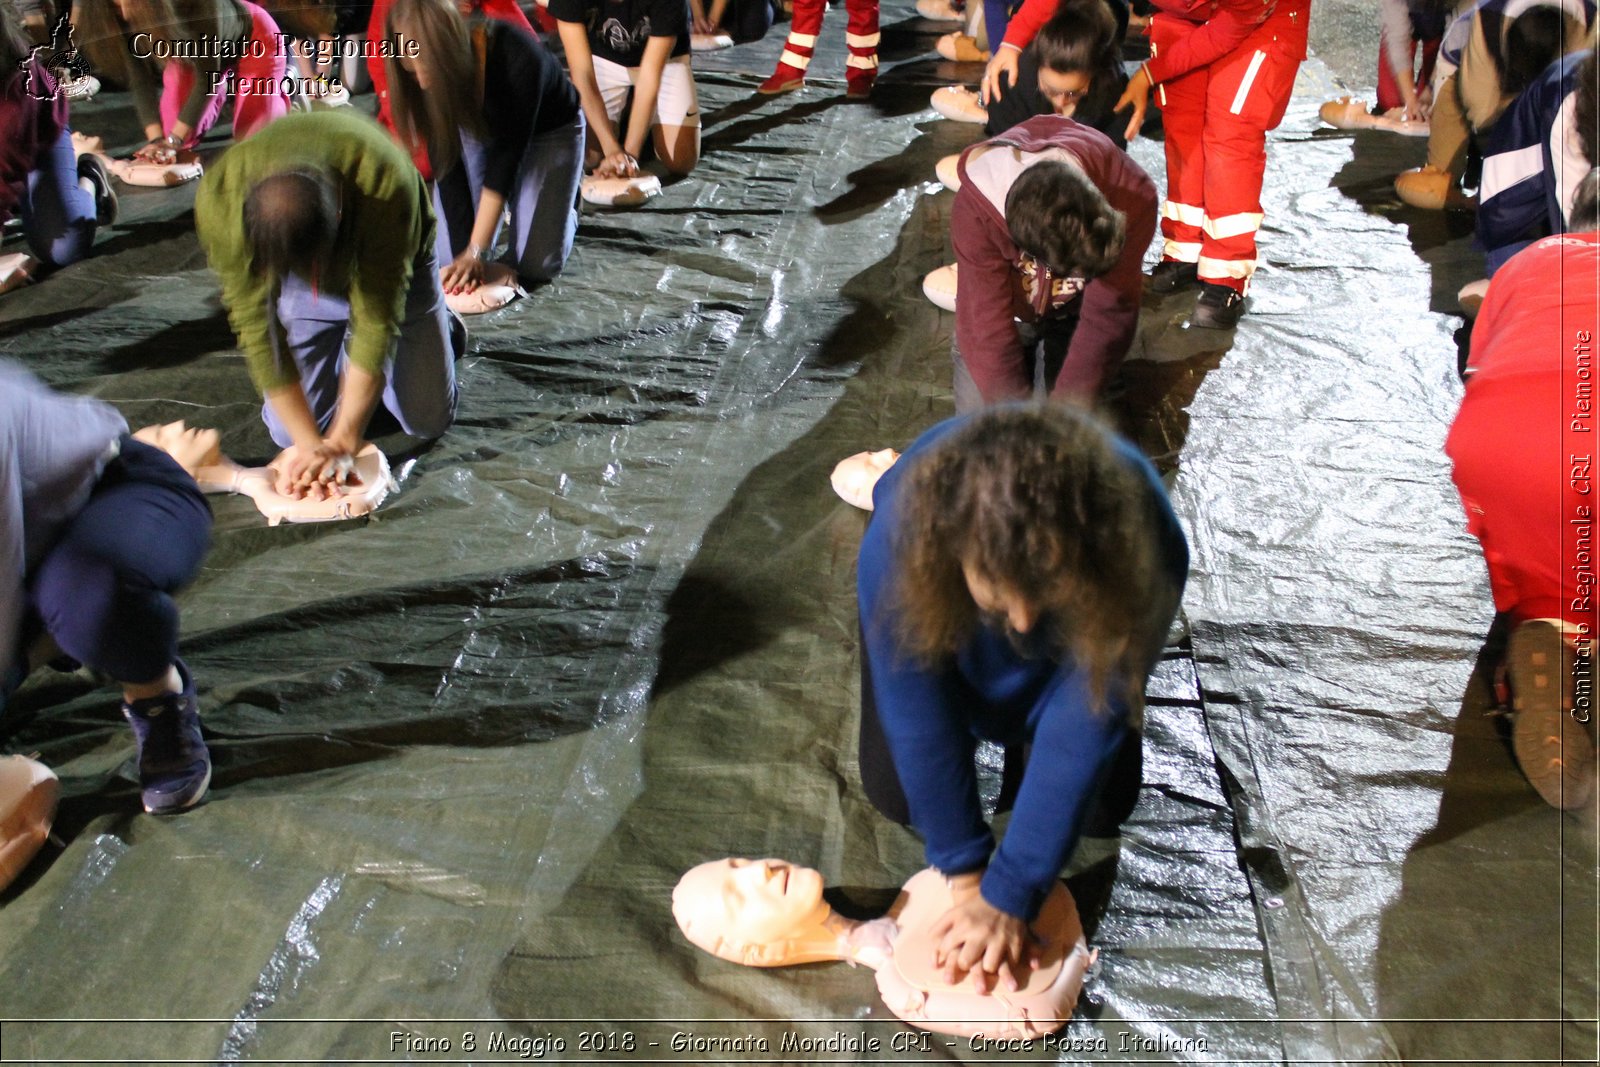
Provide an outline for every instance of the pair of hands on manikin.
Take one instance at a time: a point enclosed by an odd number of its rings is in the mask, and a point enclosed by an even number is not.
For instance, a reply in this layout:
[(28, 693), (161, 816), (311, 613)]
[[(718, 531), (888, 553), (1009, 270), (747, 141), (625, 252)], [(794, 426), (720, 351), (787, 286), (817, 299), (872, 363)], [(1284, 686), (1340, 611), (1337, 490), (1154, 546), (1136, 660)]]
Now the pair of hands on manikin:
[(384, 387), (382, 377), (349, 363), (342, 373), (337, 411), (325, 434), (320, 430), (298, 381), (267, 393), (267, 400), (295, 443), (293, 449), (288, 451), (273, 465), (276, 472), (275, 489), (288, 498), (323, 500), (337, 495), (342, 487), (351, 483), (356, 455), (365, 445), (364, 431)]
[(1015, 992), (1026, 980), (1027, 974), (1038, 960), (1038, 946), (1026, 922), (995, 907), (984, 900), (979, 889), (983, 872), (979, 870), (952, 876), (948, 879), (955, 903), (936, 923), (931, 932), (935, 941), (934, 966), (941, 968), (944, 981), (953, 985), (970, 971), (978, 993), (991, 993), (997, 988)]

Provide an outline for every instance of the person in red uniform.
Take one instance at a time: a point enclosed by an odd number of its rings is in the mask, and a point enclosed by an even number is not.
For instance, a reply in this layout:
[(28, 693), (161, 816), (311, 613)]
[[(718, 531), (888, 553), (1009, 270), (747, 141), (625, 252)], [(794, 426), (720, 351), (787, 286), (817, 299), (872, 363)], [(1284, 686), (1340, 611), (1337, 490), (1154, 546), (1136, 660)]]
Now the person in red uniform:
[[(757, 88), (763, 96), (784, 93), (803, 87), (806, 75), (823, 22), (826, 0), (795, 0), (790, 31), (774, 73)], [(877, 50), (880, 39), (878, 0), (845, 0), (848, 16), (846, 39), (848, 54), (846, 62), (847, 96), (853, 99), (863, 99), (869, 96), (876, 78), (879, 64)]]
[(1568, 234), (1538, 240), (1499, 268), (1473, 328), (1465, 394), (1445, 444), (1471, 532), (1481, 541), (1495, 607), (1511, 625), (1506, 667), (1511, 690), (1513, 750), (1524, 774), (1547, 803), (1569, 811), (1593, 802), (1597, 772), (1592, 732), (1597, 598), (1594, 560), (1596, 420), (1593, 390), (1595, 352), (1600, 336), (1600, 170), (1591, 170), (1578, 190)]
[(1260, 195), (1266, 162), (1265, 137), (1283, 118), (1299, 64), (1305, 57), (1311, 0), (1152, 0), (1157, 10), (1148, 21), (1152, 57), (1133, 75), (1116, 109), (1133, 108), (1127, 135), (1130, 141), (1138, 132), (1153, 86), (1163, 114), (1168, 182), (1162, 212), (1163, 258), (1152, 274), (1151, 289), (1172, 293), (1199, 283), (1201, 289), (1191, 321), (1196, 326), (1231, 329), (1244, 312), (1244, 297), (1256, 265), (1256, 234), (1263, 217)]

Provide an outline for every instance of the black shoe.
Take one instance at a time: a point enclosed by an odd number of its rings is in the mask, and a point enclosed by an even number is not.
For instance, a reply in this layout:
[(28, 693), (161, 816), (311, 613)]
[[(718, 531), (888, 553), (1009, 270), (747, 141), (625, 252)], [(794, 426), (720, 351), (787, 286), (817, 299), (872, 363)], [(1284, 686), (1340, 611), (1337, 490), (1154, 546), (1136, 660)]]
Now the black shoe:
[(1202, 288), (1190, 320), (1193, 326), (1223, 330), (1234, 328), (1244, 313), (1245, 298), (1240, 292), (1227, 286), (1213, 283), (1202, 283)]
[(93, 194), (96, 208), (97, 224), (103, 227), (114, 223), (118, 215), (118, 198), (114, 189), (111, 176), (101, 159), (96, 154), (86, 153), (77, 158), (77, 174), (80, 179), (88, 179), (94, 188)]
[(1164, 295), (1178, 292), (1198, 285), (1197, 264), (1193, 263), (1169, 260), (1164, 260), (1156, 265), (1150, 273), (1146, 286), (1148, 291)]

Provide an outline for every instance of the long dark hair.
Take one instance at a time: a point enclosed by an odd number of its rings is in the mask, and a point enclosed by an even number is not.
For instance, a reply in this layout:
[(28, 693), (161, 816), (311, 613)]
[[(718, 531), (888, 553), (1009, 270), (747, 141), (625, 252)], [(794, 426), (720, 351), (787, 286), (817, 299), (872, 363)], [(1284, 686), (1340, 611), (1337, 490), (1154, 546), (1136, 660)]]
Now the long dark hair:
[(1094, 696), (1103, 706), (1108, 692), (1124, 699), (1135, 712), (1141, 706), (1143, 680), (1176, 606), (1177, 591), (1163, 569), (1159, 533), (1143, 474), (1118, 453), (1112, 434), (1085, 411), (1062, 405), (1037, 404), (985, 410), (914, 462), (898, 489), (897, 570), (889, 596), (901, 649), (923, 663), (939, 662), (963, 646), (978, 624), (978, 610), (964, 578), (964, 565), (999, 587), (1015, 591), (1039, 610), (1043, 632), (1057, 654), (1088, 670)]
[(1054, 15), (1036, 35), (1035, 48), (1040, 66), (1061, 74), (1079, 73), (1093, 77), (1110, 70), (1118, 61), (1119, 40), (1117, 20), (1105, 0), (1062, 0)]
[[(447, 174), (460, 157), (460, 132), (482, 138), (484, 130), (482, 90), (483, 79), (478, 52), (486, 31), (481, 23), (467, 23), (452, 0), (395, 0), (386, 17), (385, 34), (390, 46), (384, 61), (388, 83), (390, 113), (397, 133), (410, 148), (425, 147), (435, 175)], [(405, 70), (398, 58), (409, 43), (430, 64), (434, 86), (424, 93), (411, 72)], [(402, 29), (409, 39), (401, 41)]]

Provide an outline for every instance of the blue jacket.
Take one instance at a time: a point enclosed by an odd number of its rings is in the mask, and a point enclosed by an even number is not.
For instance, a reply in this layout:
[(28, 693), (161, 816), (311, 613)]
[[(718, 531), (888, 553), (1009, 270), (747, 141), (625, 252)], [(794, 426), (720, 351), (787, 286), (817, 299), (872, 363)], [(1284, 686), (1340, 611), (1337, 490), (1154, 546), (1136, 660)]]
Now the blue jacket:
[[(916, 829), (924, 838), (928, 863), (949, 875), (987, 867), (980, 889), (985, 900), (1004, 912), (1031, 921), (1070, 855), (1108, 765), (1129, 731), (1129, 708), (1119, 700), (1097, 711), (1089, 693), (1087, 673), (1074, 665), (1019, 650), (1003, 632), (981, 625), (967, 646), (945, 662), (930, 668), (900, 656), (886, 609), (895, 569), (895, 542), (899, 524), (896, 491), (903, 476), (932, 445), (964, 424), (965, 417), (941, 423), (923, 434), (883, 476), (874, 490), (875, 512), (864, 539), (858, 563), (859, 608), (878, 712)], [(1007, 744), (1033, 743), (1025, 774), (1004, 841), (997, 848), (982, 815), (973, 759), (979, 738)], [(1145, 476), (1151, 520), (1157, 527), (1176, 602), (1187, 572), (1187, 545), (1155, 470), (1131, 444), (1119, 441), (1119, 452)], [(1169, 618), (1149, 641), (1159, 648)]]
[(1577, 69), (1588, 52), (1574, 52), (1555, 61), (1483, 135), (1484, 158), (1476, 223), (1477, 242), (1487, 256), (1490, 277), (1509, 258), (1535, 240), (1566, 232), (1566, 206), (1562, 202), (1561, 147), (1565, 137), (1565, 125), (1557, 122), (1562, 106), (1575, 89)]

